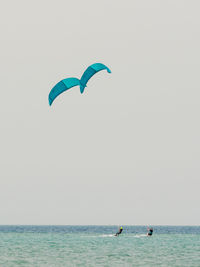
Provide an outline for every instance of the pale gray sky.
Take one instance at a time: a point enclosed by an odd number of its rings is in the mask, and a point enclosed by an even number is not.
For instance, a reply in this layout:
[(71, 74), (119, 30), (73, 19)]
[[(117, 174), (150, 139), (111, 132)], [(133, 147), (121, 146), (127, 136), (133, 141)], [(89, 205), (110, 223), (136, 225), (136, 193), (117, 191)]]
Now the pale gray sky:
[[(1, 1), (0, 28), (0, 65), (1, 71), (0, 86), (1, 90), (0, 111), (0, 224), (165, 224), (200, 224), (199, 202), (200, 172), (200, 136), (199, 115), (200, 83), (199, 79), (200, 67), (200, 5), (199, 1), (170, 0), (166, 1), (103, 0), (65, 1), (18, 0), (18, 1)], [(80, 77), (87, 66), (96, 62), (102, 62), (112, 70), (112, 75), (101, 72), (90, 80), (83, 96), (77, 87), (57, 98), (51, 107), (48, 106), (48, 93), (55, 84), (62, 79), (73, 76)]]

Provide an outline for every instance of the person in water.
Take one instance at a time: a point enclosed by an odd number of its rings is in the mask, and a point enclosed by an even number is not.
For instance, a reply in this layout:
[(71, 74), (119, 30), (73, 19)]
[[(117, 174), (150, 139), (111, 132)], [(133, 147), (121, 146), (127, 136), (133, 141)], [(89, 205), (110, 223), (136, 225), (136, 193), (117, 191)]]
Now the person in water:
[(148, 233), (147, 231), (147, 236), (152, 236), (153, 232), (153, 228), (152, 227), (147, 229)]
[(122, 225), (120, 228), (119, 226), (119, 229), (117, 233), (114, 235), (116, 236), (120, 235), (122, 233), (123, 229)]

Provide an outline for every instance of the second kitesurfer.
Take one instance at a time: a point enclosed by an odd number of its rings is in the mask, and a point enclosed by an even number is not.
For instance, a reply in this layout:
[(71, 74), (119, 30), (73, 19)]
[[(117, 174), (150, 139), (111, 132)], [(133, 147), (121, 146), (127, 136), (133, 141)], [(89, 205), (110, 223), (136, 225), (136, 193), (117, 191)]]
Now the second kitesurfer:
[(153, 228), (151, 227), (152, 228), (147, 228), (147, 236), (152, 236), (153, 232)]

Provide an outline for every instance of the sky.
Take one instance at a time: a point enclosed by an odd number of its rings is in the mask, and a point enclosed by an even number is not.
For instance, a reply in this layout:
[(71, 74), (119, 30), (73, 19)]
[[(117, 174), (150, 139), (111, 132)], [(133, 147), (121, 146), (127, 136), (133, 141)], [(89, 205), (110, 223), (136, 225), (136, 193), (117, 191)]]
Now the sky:
[[(122, 225), (200, 225), (199, 205), (200, 201), (199, 189), (200, 185), (200, 136), (199, 114), (200, 82), (199, 78), (200, 66), (200, 30), (199, 1), (171, 0), (167, 1), (151, 0), (129, 0), (119, 1), (113, 0), (55, 1), (37, 0), (31, 1), (20, 0), (16, 1), (2, 1), (0, 13), (0, 87), (1, 91), (0, 110), (0, 224), (57, 224), (66, 225), (73, 224)], [(48, 104), (48, 95), (52, 87), (59, 81), (68, 77), (80, 77), (87, 66), (97, 62), (105, 63), (111, 70), (112, 74), (103, 71), (97, 74), (88, 82), (88, 86), (81, 96), (78, 86), (62, 94), (56, 99), (51, 107)]]

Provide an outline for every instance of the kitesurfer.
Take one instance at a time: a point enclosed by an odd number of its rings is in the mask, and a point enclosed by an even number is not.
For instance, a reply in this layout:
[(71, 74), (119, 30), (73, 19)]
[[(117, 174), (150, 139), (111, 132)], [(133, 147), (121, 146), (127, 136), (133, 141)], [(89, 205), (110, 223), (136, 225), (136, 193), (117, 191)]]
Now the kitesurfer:
[(119, 229), (117, 233), (114, 235), (116, 236), (120, 235), (122, 233), (123, 229), (122, 225), (120, 228), (119, 226)]
[(153, 228), (151, 227), (152, 228), (147, 228), (147, 236), (152, 236), (153, 232)]

